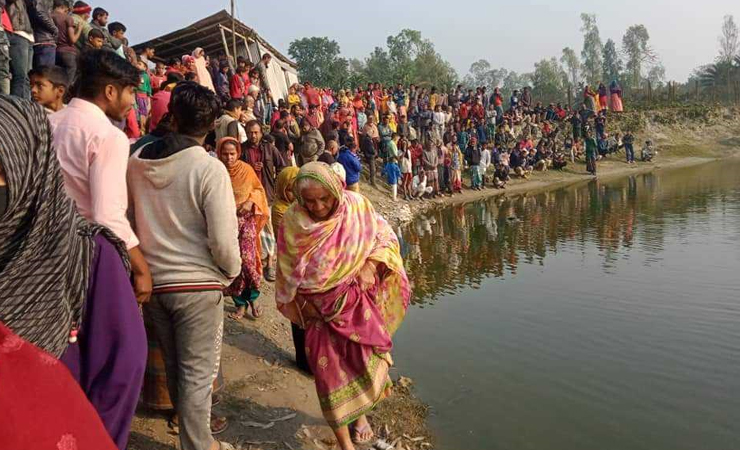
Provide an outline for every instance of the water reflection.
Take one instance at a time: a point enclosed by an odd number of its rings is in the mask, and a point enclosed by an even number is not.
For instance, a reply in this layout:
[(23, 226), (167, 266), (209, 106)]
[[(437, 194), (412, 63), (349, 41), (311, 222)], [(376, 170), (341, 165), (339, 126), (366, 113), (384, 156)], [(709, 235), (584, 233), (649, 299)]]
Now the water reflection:
[(491, 276), (502, 278), (515, 276), (521, 264), (544, 265), (546, 257), (565, 248), (582, 252), (594, 247), (599, 251), (603, 274), (614, 275), (619, 259), (629, 259), (630, 253), (623, 250), (635, 247), (647, 256), (639, 263), (647, 267), (661, 262), (668, 227), (672, 236), (681, 237), (689, 231), (689, 220), (694, 227), (707, 219), (709, 208), (727, 209), (737, 208), (737, 163), (721, 163), (673, 171), (670, 177), (649, 174), (608, 182), (593, 180), (583, 185), (530, 195), (503, 197), (432, 211), (401, 230), (402, 248), (410, 278), (414, 282), (415, 302), (422, 303), (433, 301), (441, 294), (455, 292), (463, 286), (479, 286), (482, 281)]

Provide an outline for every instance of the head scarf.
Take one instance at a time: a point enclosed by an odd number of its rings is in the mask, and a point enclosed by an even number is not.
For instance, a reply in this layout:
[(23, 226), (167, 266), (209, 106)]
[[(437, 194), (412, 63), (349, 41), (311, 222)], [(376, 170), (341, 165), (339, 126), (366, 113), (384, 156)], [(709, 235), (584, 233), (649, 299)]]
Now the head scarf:
[[(226, 167), (231, 179), (235, 200), (237, 207), (248, 201), (254, 203), (256, 207), (256, 213), (262, 216), (266, 219), (269, 215), (269, 210), (265, 191), (255, 171), (250, 165), (240, 160), (241, 150), (241, 146), (235, 138), (228, 136), (219, 140), (217, 147), (217, 154), (220, 159), (225, 144), (230, 143), (235, 144), (237, 151), (237, 161), (230, 167)], [(258, 230), (262, 227), (258, 225)]]
[(299, 181), (303, 179), (311, 179), (319, 183), (331, 193), (331, 195), (341, 203), (343, 200), (344, 187), (340, 179), (330, 166), (322, 162), (311, 162), (302, 166), (296, 178), (294, 186), (294, 191), (295, 197), (300, 205), (304, 207), (304, 202), (298, 187)]
[(104, 227), (88, 223), (79, 215), (73, 202), (66, 194), (59, 164), (51, 145), (51, 132), (45, 111), (36, 104), (11, 97), (0, 96), (0, 163), (5, 174), (8, 190), (8, 208), (0, 218), (0, 320), (20, 336), (57, 357), (61, 356), (67, 348), (71, 329), (80, 325), (89, 286), (89, 276), (94, 254), (94, 236), (101, 233), (117, 246), (128, 270), (128, 257), (122, 242)]
[(277, 230), (285, 213), (292, 203), (287, 196), (288, 190), (292, 190), (297, 176), (299, 172), (299, 168), (294, 166), (290, 166), (283, 169), (278, 175), (276, 182), (275, 201), (272, 208), (272, 213), (273, 227)]
[[(291, 206), (285, 214), (278, 238), (278, 263), (276, 291), (276, 300), (280, 306), (293, 301), (298, 293), (307, 294), (323, 293), (347, 283), (352, 283), (365, 263), (369, 259), (385, 265), (387, 271), (379, 286), (376, 302), (380, 305), (389, 331), (393, 333), (399, 326), (404, 316), (410, 297), (409, 283), (404, 269), (397, 237), (388, 223), (376, 213), (370, 201), (362, 195), (345, 191), (341, 182), (329, 165), (319, 162), (311, 162), (302, 167), (296, 179), (294, 190), (298, 203)], [(313, 180), (325, 188), (339, 201), (332, 216), (320, 222), (314, 221), (303, 206), (304, 202), (298, 188), (303, 179)]]
[(195, 48), (191, 55), (194, 59), (197, 59), (204, 56), (201, 54), (204, 53), (203, 49), (200, 47), (196, 47), (198, 48)]

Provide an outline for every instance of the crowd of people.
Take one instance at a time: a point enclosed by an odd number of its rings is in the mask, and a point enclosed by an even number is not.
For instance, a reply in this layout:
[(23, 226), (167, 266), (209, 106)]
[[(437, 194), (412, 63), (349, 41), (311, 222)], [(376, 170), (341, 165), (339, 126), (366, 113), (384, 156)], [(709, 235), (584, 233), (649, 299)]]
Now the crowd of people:
[[(224, 382), (220, 367), (225, 295), (237, 306), (228, 318), (261, 317), (260, 292), (263, 282), (275, 282), (278, 310), (291, 322), (298, 367), (314, 375), (321, 407), (343, 450), (371, 441), (374, 435), (365, 414), (390, 393), (392, 334), (401, 326), (411, 293), (396, 235), (360, 190), (363, 178), (373, 187), (384, 176), (394, 200), (428, 198), (462, 192), (464, 180), (470, 189), (503, 188), (512, 177), (528, 178), (534, 171), (560, 170), (582, 158), (593, 175), (598, 161), (624, 148), (628, 164), (634, 162), (634, 136), (607, 133), (607, 118), (623, 110), (619, 83), (584, 89), (584, 103), (577, 109), (534, 101), (529, 86), (505, 99), (499, 88), (456, 89), (447, 93), (416, 85), (385, 87), (377, 83), (336, 92), (306, 83), (291, 86), (287, 98), (274, 98), (267, 79), (272, 58), (267, 52), (258, 61), (207, 54), (200, 48), (171, 61), (157, 60), (155, 48), (145, 46), (137, 53), (127, 44), (125, 24), (108, 21), (109, 13), (79, 0), (70, 6), (66, 0), (0, 0), (3, 18), (0, 34), (0, 95), (0, 124), (0, 322), (10, 329), (0, 336), (0, 355), (30, 342), (67, 367), (97, 415), (111, 446), (125, 449), (134, 412), (143, 389), (145, 405), (172, 408), (183, 450), (215, 450), (231, 446), (212, 437), (228, 428), (228, 420), (211, 413)], [(648, 141), (640, 159), (649, 161), (656, 153)]]
[[(286, 100), (274, 103), (265, 78), (272, 57), (267, 53), (254, 66), (246, 60), (209, 59), (200, 48), (166, 65), (156, 60), (153, 47), (136, 53), (127, 45), (125, 25), (108, 21), (108, 12), (82, 2), (14, 0), (3, 3), (2, 62), (3, 91), (0, 100), (0, 318), (0, 355), (19, 362), (34, 345), (43, 364), (63, 367), (78, 387), (50, 402), (76, 397), (69, 410), (80, 411), (90, 429), (75, 437), (52, 427), (12, 436), (14, 449), (48, 441), (69, 449), (98, 438), (97, 448), (126, 448), (135, 409), (143, 390), (144, 403), (174, 408), (170, 423), (177, 428), (182, 450), (213, 450), (233, 447), (212, 437), (228, 428), (228, 419), (211, 413), (223, 380), (220, 363), (224, 321), (224, 296), (232, 297), (236, 307), (229, 317), (240, 321), (248, 312), (256, 319), (263, 315), (258, 300), (262, 282), (276, 282), (278, 309), (292, 322), (299, 366), (314, 375), (322, 412), (344, 450), (372, 440), (374, 434), (365, 415), (390, 393), (392, 335), (402, 323), (411, 295), (395, 233), (358, 189), (360, 165), (349, 146), (327, 142), (311, 121), (280, 120)], [(64, 405), (56, 404), (41, 416), (53, 420)], [(345, 171), (330, 156), (349, 163)], [(294, 144), (307, 150), (294, 156)]]

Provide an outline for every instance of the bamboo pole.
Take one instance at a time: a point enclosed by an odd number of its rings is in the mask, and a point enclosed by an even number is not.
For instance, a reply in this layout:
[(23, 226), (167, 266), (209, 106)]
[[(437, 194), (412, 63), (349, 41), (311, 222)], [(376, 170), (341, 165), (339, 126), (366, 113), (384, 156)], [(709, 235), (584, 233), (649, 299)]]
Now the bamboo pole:
[(237, 54), (236, 35), (236, 31), (235, 8), (235, 0), (231, 0), (231, 9), (232, 43), (232, 49), (234, 61), (234, 67), (238, 66), (237, 65)]

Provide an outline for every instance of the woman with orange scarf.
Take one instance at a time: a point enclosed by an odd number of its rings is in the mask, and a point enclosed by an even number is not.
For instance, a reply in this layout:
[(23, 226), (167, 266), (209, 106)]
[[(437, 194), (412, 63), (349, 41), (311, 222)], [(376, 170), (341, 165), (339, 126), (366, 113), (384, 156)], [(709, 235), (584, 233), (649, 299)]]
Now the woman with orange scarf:
[(233, 319), (238, 320), (243, 319), (248, 303), (251, 307), (253, 316), (258, 319), (262, 313), (256, 302), (262, 277), (261, 250), (259, 235), (269, 218), (269, 209), (264, 188), (252, 167), (240, 160), (241, 152), (240, 143), (232, 137), (225, 137), (218, 142), (217, 149), (217, 155), (227, 168), (231, 179), (237, 208), (236, 212), (239, 226), (239, 239), (242, 262), (242, 269), (241, 273), (224, 293), (232, 297), (237, 307), (237, 311), (228, 316)]

